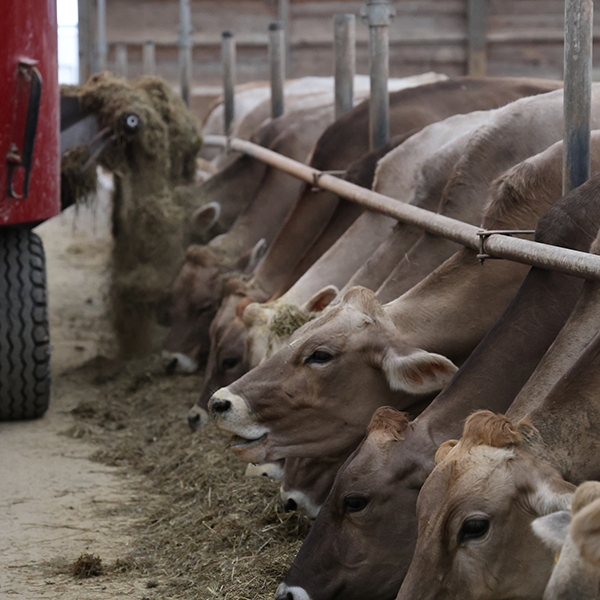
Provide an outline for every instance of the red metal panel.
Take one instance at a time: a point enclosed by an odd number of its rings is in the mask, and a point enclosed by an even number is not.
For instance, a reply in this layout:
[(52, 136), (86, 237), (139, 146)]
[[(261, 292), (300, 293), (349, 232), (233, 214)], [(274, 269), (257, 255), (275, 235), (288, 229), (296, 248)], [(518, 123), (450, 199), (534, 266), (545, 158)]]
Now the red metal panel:
[[(57, 27), (56, 0), (2, 0), (0, 22), (0, 87), (0, 192), (0, 225), (39, 222), (60, 212), (59, 181), (59, 100), (57, 54)], [(12, 161), (15, 195), (22, 195), (25, 169), (18, 165), (23, 150), (33, 64), (42, 77), (41, 101), (33, 150), (28, 198), (10, 198), (9, 187), (10, 165)]]

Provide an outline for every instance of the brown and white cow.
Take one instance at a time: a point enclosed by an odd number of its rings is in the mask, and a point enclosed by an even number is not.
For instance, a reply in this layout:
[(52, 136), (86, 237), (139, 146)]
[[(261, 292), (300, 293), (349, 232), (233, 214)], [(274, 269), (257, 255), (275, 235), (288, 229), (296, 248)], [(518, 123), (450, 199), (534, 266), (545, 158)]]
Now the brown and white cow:
[[(266, 259), (259, 268), (252, 282), (253, 294), (264, 300), (292, 285), (290, 274), (293, 269), (298, 278), (302, 273), (294, 268), (316, 241), (320, 253), (327, 250), (360, 213), (346, 201), (341, 202), (336, 196), (324, 191), (313, 192), (307, 188), (270, 249)], [(390, 110), (391, 130), (394, 135), (418, 131), (423, 126), (455, 114), (496, 107), (526, 95), (538, 94), (560, 87), (560, 82), (509, 78), (493, 79), (459, 78), (455, 80), (426, 85), (390, 94)], [(352, 161), (364, 155), (368, 149), (368, 102), (360, 105), (329, 127), (315, 148), (310, 164), (320, 170), (345, 170)]]
[(573, 497), (571, 511), (558, 511), (534, 520), (532, 526), (535, 533), (556, 555), (556, 562), (549, 581), (544, 592), (543, 600), (596, 600), (600, 593), (600, 482), (587, 481), (578, 487)]
[[(473, 259), (473, 251), (463, 250), (411, 290), (381, 310), (378, 303), (368, 300), (368, 294), (350, 295), (347, 305), (342, 304), (330, 309), (326, 315), (306, 325), (295, 334), (289, 346), (226, 389), (216, 394), (212, 404), (219, 426), (240, 438), (231, 450), (253, 462), (255, 458), (277, 459), (287, 456), (305, 457), (351, 450), (347, 445), (351, 437), (355, 448), (366, 427), (375, 406), (389, 404), (405, 410), (416, 399), (396, 394), (399, 371), (392, 377), (384, 360), (387, 355), (412, 355), (422, 350), (443, 356), (458, 364), (465, 360), (511, 299), (526, 273), (526, 266), (497, 261), (480, 268)], [(489, 165), (490, 154), (501, 173), (502, 159), (509, 164), (520, 156), (530, 156), (535, 148), (545, 148), (562, 135), (562, 95), (560, 91), (541, 96), (523, 99), (501, 110), (497, 119), (478, 134), (478, 143), (470, 146), (470, 152), (480, 165)], [(532, 227), (538, 217), (557, 196), (550, 199), (532, 196), (522, 214), (513, 210), (514, 223)], [(495, 228), (512, 219), (501, 197), (484, 221), (484, 227)], [(349, 417), (355, 405), (359, 406), (362, 429), (338, 426)], [(381, 395), (377, 397), (362, 383), (373, 382), (374, 368), (379, 376)], [(353, 382), (352, 402), (347, 397), (347, 382)], [(419, 365), (427, 370), (429, 362), (420, 354)], [(319, 368), (315, 367), (314, 351), (318, 353)], [(600, 103), (596, 102), (596, 113), (600, 113)], [(305, 433), (308, 437), (306, 446), (302, 443)], [(253, 447), (245, 446), (244, 437)], [(439, 366), (439, 358), (432, 361)]]
[[(417, 536), (415, 506), (419, 490), (434, 467), (434, 456), (439, 445), (449, 439), (460, 435), (464, 421), (474, 410), (485, 408), (497, 412), (506, 411), (557, 336), (575, 305), (582, 288), (582, 281), (559, 273), (532, 268), (511, 304), (446, 388), (418, 418), (407, 425), (400, 419), (388, 424), (397, 428), (394, 436), (377, 436), (377, 444), (362, 444), (339, 471), (332, 489), (281, 588), (280, 599), (292, 600), (307, 597), (313, 600), (389, 600), (394, 599), (410, 563)], [(537, 241), (584, 250), (588, 249), (600, 224), (600, 208), (595, 200), (600, 192), (600, 177), (596, 177), (556, 203), (539, 222), (536, 235)], [(544, 190), (545, 177), (537, 178), (531, 171), (528, 177), (507, 179), (501, 184), (508, 199), (523, 198), (525, 181)], [(349, 510), (345, 498), (360, 496), (363, 505), (357, 503)], [(291, 596), (285, 596), (290, 588), (294, 590)]]

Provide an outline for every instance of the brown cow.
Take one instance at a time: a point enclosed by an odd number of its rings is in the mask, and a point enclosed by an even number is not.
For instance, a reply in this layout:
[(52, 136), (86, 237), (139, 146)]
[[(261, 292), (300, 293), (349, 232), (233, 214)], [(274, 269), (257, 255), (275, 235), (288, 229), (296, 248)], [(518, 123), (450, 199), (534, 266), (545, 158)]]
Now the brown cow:
[[(253, 279), (253, 297), (263, 301), (278, 293), (282, 293), (295, 282), (289, 279), (292, 269), (298, 278), (302, 273), (295, 267), (316, 242), (318, 249), (317, 255), (326, 251), (361, 212), (349, 203), (326, 191), (312, 192), (309, 185), (298, 201)], [(543, 93), (561, 86), (561, 82), (509, 78), (493, 79), (459, 78), (452, 81), (434, 83), (390, 94), (390, 112), (391, 130), (394, 136), (417, 131), (424, 126), (452, 115), (497, 107), (524, 96)], [(337, 121), (326, 130), (315, 148), (310, 165), (321, 170), (345, 170), (351, 162), (363, 156), (368, 150), (368, 102), (365, 102)], [(190, 303), (190, 318), (193, 318), (194, 306)], [(310, 267), (311, 261), (304, 261), (305, 268)]]
[[(214, 395), (212, 404), (219, 426), (241, 438), (230, 449), (254, 463), (258, 456), (271, 460), (293, 455), (306, 457), (329, 453), (346, 453), (358, 444), (375, 407), (386, 403), (404, 409), (415, 401), (394, 392), (399, 372), (392, 377), (384, 359), (389, 355), (413, 353), (418, 349), (445, 356), (457, 365), (465, 360), (511, 299), (526, 273), (524, 265), (500, 262), (478, 267), (470, 250), (463, 250), (407, 293), (388, 305), (383, 313), (388, 321), (378, 316), (381, 309), (364, 295), (351, 297), (350, 306), (338, 305), (320, 318), (306, 325), (296, 333), (290, 345), (225, 390)], [(562, 136), (562, 91), (540, 96), (522, 99), (501, 110), (496, 118), (477, 135), (477, 144), (469, 144), (470, 164), (480, 178), (484, 178), (483, 168), (499, 170), (543, 148)], [(549, 204), (547, 198), (533, 197), (522, 214), (515, 214), (515, 222), (531, 227)], [(487, 228), (501, 228), (512, 217), (500, 197), (483, 225)], [(373, 379), (374, 369), (379, 374), (381, 395), (377, 398), (365, 383)], [(324, 367), (315, 369), (311, 353), (316, 351)], [(351, 405), (344, 394), (350, 381), (353, 385)], [(349, 418), (356, 419), (360, 415), (367, 420), (353, 421), (353, 427), (344, 424)], [(420, 366), (427, 370), (429, 363), (421, 354)], [(600, 117), (600, 103), (595, 101), (595, 115)], [(356, 323), (364, 323), (363, 328), (353, 329)], [(295, 406), (303, 406), (300, 414)], [(441, 364), (436, 357), (432, 363)], [(244, 437), (251, 446), (245, 446)]]
[[(419, 532), (415, 555), (397, 599), (422, 598), (512, 598), (535, 599), (542, 595), (553, 566), (552, 556), (544, 546), (527, 531), (534, 518), (569, 507), (572, 484), (600, 477), (600, 400), (597, 393), (600, 382), (600, 334), (596, 333), (574, 365), (560, 379), (542, 401), (529, 401), (529, 413), (519, 421), (484, 411), (476, 413), (467, 420), (461, 442), (447, 442), (440, 447), (441, 458), (422, 488), (417, 505)], [(425, 581), (421, 575), (425, 567), (436, 576)], [(600, 250), (598, 237), (593, 249)]]
[[(409, 566), (416, 540), (415, 504), (420, 488), (433, 468), (435, 452), (441, 443), (460, 434), (463, 422), (475, 409), (486, 408), (499, 412), (507, 409), (557, 336), (575, 304), (582, 287), (582, 281), (557, 273), (533, 268), (508, 308), (460, 370), (452, 382), (420, 416), (406, 427), (399, 427), (395, 437), (401, 437), (402, 441), (380, 439), (380, 444), (362, 445), (340, 470), (330, 493), (281, 588), (301, 588), (314, 600), (390, 600), (394, 598)], [(538, 241), (584, 250), (590, 247), (600, 223), (600, 208), (594, 200), (600, 192), (600, 177), (596, 177), (559, 201), (539, 222), (536, 235)], [(526, 189), (513, 177), (513, 199), (522, 198)], [(365, 503), (348, 510), (345, 498), (360, 496)], [(545, 179), (534, 177), (530, 184), (544, 191)], [(293, 600), (302, 596), (282, 594), (278, 597)], [(510, 180), (506, 180), (504, 192), (508, 194)]]

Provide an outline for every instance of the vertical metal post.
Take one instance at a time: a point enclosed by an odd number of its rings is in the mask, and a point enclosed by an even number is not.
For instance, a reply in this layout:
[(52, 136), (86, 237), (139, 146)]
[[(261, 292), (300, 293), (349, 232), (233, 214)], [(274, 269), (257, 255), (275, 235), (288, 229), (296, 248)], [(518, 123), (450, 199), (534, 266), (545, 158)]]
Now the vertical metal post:
[(372, 150), (382, 147), (389, 139), (390, 134), (389, 123), (389, 95), (388, 90), (389, 68), (389, 26), (396, 13), (388, 0), (367, 0), (367, 4), (363, 9), (362, 14), (369, 27), (370, 67), (370, 146)]
[(180, 13), (179, 46), (179, 59), (180, 81), (181, 95), (187, 106), (189, 106), (190, 96), (190, 86), (192, 71), (192, 38), (191, 15), (189, 0), (180, 0)]
[(117, 43), (115, 47), (115, 72), (119, 75), (123, 77), (127, 78), (128, 72), (128, 52), (127, 45), (123, 43)]
[(78, 44), (79, 66), (79, 83), (83, 84), (93, 72), (93, 40), (94, 38), (92, 28), (92, 8), (90, 0), (78, 0)]
[(334, 18), (335, 75), (335, 118), (337, 119), (352, 109), (354, 104), (354, 82), (356, 59), (356, 19), (354, 14), (336, 14)]
[(271, 112), (272, 118), (280, 117), (284, 112), (284, 93), (285, 71), (285, 33), (281, 22), (276, 21), (269, 24), (269, 58), (271, 82)]
[(106, 0), (97, 0), (97, 43), (96, 62), (95, 71), (104, 71), (107, 67), (107, 48), (106, 25)]
[(589, 178), (590, 170), (590, 124), (591, 102), (591, 72), (592, 54), (593, 0), (565, 0), (564, 91), (564, 107), (565, 129), (563, 149), (563, 194), (579, 186)]
[(290, 12), (290, 0), (278, 0), (278, 20), (282, 23), (284, 31), (285, 51), (285, 57), (289, 65), (290, 55), (291, 25)]
[(144, 43), (142, 50), (142, 73), (145, 75), (156, 75), (156, 64), (155, 43), (150, 40)]
[(230, 31), (224, 31), (222, 34), (222, 58), (223, 80), (224, 110), (224, 132), (227, 137), (231, 134), (231, 126), (235, 117), (235, 111), (234, 98), (236, 75), (236, 48), (234, 34)]
[(486, 75), (486, 38), (487, 0), (468, 0), (468, 75), (482, 77)]

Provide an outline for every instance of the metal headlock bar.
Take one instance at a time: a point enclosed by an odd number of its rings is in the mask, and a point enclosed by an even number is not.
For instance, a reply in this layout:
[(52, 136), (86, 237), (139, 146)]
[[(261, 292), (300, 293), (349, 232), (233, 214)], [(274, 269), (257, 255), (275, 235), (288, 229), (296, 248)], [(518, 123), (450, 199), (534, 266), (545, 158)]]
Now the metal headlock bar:
[[(600, 280), (600, 256), (584, 252), (554, 246), (508, 236), (503, 232), (482, 230), (472, 225), (396, 200), (325, 173), (248, 141), (222, 136), (208, 135), (204, 137), (204, 145), (218, 146), (242, 153), (264, 162), (293, 176), (359, 204), (367, 209), (384, 214), (405, 223), (411, 224), (433, 234), (449, 239), (488, 257), (506, 259), (591, 280)], [(507, 233), (515, 233), (512, 229)]]

